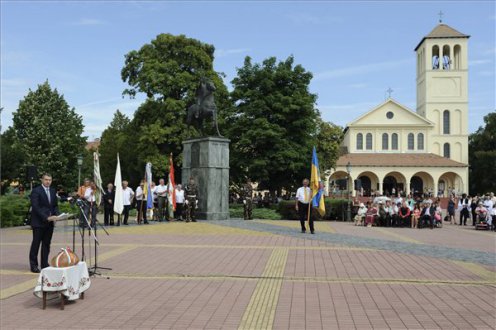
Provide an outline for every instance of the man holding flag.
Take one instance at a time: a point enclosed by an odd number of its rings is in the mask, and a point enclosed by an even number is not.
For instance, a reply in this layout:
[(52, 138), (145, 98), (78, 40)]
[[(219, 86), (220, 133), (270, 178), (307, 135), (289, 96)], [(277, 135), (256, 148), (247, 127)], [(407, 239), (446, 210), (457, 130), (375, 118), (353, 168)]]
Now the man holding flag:
[(314, 222), (311, 216), (311, 210), (314, 206), (322, 217), (325, 213), (324, 192), (324, 188), (320, 178), (320, 173), (317, 154), (314, 146), (313, 151), (311, 167), (311, 180), (305, 179), (303, 181), (303, 186), (298, 189), (296, 195), (296, 210), (298, 210), (302, 233), (306, 233), (305, 220), (308, 221), (311, 234), (315, 234)]

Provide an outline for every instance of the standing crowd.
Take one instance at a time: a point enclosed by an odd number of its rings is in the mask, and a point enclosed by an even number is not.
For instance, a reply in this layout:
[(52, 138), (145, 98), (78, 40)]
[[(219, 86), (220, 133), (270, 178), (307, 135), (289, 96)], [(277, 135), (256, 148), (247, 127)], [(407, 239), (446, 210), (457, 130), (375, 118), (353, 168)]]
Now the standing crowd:
[[(136, 209), (136, 224), (149, 224), (149, 220), (161, 222), (166, 221), (175, 221), (196, 222), (195, 213), (198, 201), (198, 187), (192, 177), (184, 190), (180, 183), (170, 189), (162, 178), (157, 186), (153, 181), (150, 185), (150, 193), (152, 194), (153, 206), (151, 209), (147, 207), (147, 193), (145, 187), (145, 180), (141, 181), (139, 186), (134, 190), (128, 185), (128, 181), (122, 181), (123, 209), (122, 215), (114, 213), (115, 195), (115, 188), (112, 183), (108, 183), (102, 195), (102, 202), (104, 213), (104, 226), (122, 225), (129, 225), (129, 217), (131, 209)], [(77, 190), (77, 197), (82, 201), (81, 205), (80, 226), (87, 227), (87, 220), (93, 227), (97, 219), (97, 214), (98, 208), (102, 205), (97, 205), (96, 199), (97, 187), (91, 180), (85, 179), (83, 185)]]

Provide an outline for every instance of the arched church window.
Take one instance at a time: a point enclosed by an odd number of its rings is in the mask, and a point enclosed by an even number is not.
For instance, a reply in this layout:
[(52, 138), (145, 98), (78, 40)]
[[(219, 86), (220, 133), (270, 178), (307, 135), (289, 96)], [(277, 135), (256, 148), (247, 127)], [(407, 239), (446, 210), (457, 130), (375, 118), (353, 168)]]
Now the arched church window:
[(424, 135), (423, 133), (419, 133), (417, 136), (417, 146), (418, 150), (423, 150), (424, 148)]
[(443, 134), (450, 134), (450, 114), (449, 110), (445, 110), (443, 113)]
[(459, 45), (455, 45), (453, 55), (453, 65), (455, 70), (460, 70), (461, 68), (461, 46)]
[(367, 133), (366, 136), (366, 149), (368, 150), (372, 150), (372, 135), (371, 133)]
[(389, 149), (389, 145), (388, 143), (389, 137), (387, 133), (383, 133), (382, 136), (382, 148), (383, 150), (387, 150)]
[(450, 48), (448, 45), (444, 45), (443, 48), (443, 70), (450, 70), (451, 61)]
[(362, 133), (358, 133), (357, 136), (356, 145), (356, 149), (359, 150), (363, 150), (363, 135)]
[(432, 48), (432, 69), (435, 70), (439, 69), (439, 60), (440, 62), (439, 55), (439, 46), (435, 45)]
[(414, 135), (413, 133), (409, 133), (408, 136), (408, 150), (414, 150)]
[(394, 150), (398, 150), (398, 135), (397, 133), (393, 133), (392, 136), (392, 144), (391, 142), (392, 146), (391, 149)]
[(443, 149), (443, 154), (445, 158), (450, 158), (450, 145), (449, 143), (445, 143), (443, 148), (444, 150)]

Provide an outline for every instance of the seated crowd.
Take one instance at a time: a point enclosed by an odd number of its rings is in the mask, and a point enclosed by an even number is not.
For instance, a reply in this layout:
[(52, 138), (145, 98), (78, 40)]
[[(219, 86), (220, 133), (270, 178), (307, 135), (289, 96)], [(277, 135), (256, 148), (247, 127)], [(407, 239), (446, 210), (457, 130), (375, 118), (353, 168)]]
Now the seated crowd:
[(460, 217), (460, 225), (466, 225), (467, 220), (471, 215), (473, 226), (483, 223), (491, 230), (496, 230), (496, 207), (494, 195), (492, 193), (479, 198), (475, 197), (471, 198), (464, 194), (457, 202), (455, 196), (451, 196), (447, 206), (446, 217), (443, 218), (443, 212), (441, 208), (439, 198), (433, 201), (430, 197), (421, 201), (415, 200), (410, 196), (404, 199), (400, 195), (393, 199), (379, 197), (379, 200), (369, 201), (366, 204), (360, 203), (355, 218), (355, 225), (389, 227), (429, 228), (442, 227), (443, 219), (455, 225), (455, 211), (459, 211)]

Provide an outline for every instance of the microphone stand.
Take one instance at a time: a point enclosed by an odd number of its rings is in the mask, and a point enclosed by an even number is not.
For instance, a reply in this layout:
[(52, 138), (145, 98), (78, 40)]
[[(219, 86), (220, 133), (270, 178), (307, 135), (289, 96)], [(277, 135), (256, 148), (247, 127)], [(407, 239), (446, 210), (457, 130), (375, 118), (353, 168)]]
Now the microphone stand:
[[(112, 270), (112, 268), (98, 266), (98, 245), (100, 244), (95, 244), (94, 249), (95, 258), (94, 259), (94, 264), (93, 266), (89, 268), (89, 273), (91, 276), (98, 275), (103, 275), (97, 270), (99, 269), (108, 270)], [(92, 218), (93, 221), (94, 219), (94, 224), (95, 240), (97, 236), (97, 229), (99, 225), (102, 229), (103, 229), (107, 236), (109, 236), (110, 235), (108, 231), (101, 224), (96, 217)], [(93, 207), (95, 206), (92, 201), (91, 204), (90, 208), (92, 216), (93, 217)]]

